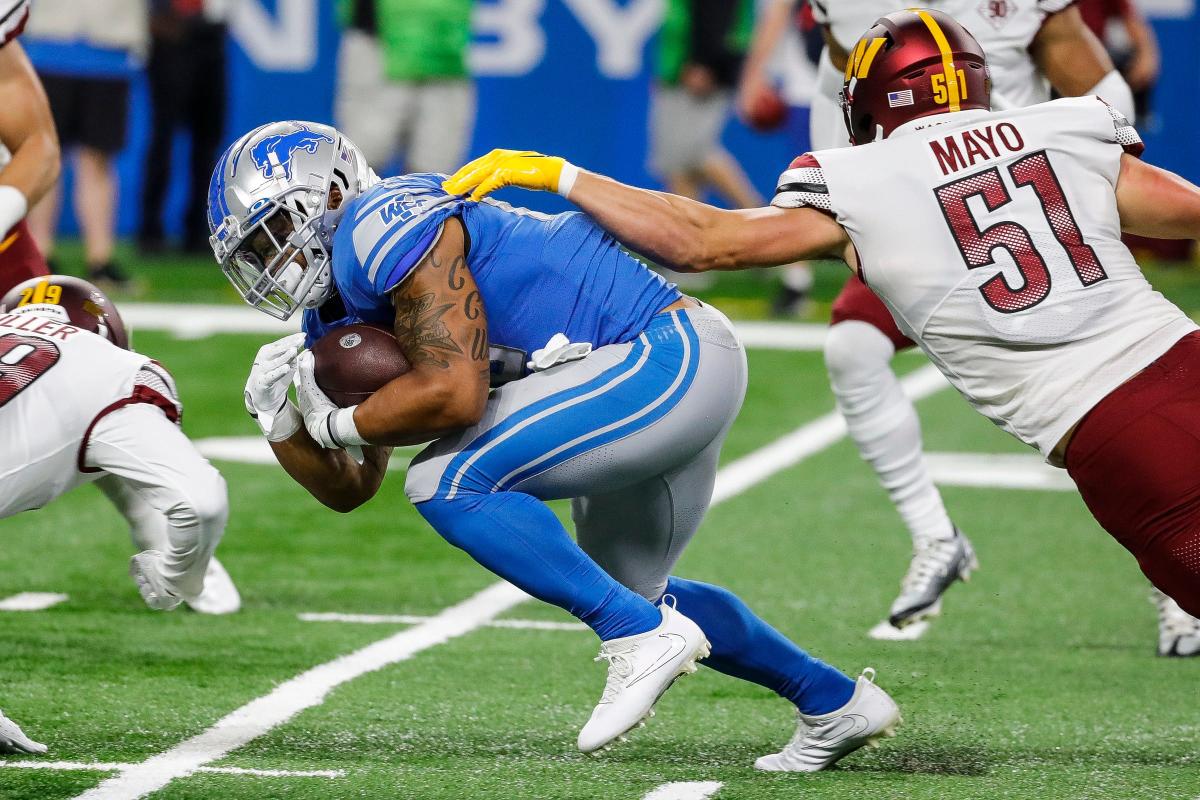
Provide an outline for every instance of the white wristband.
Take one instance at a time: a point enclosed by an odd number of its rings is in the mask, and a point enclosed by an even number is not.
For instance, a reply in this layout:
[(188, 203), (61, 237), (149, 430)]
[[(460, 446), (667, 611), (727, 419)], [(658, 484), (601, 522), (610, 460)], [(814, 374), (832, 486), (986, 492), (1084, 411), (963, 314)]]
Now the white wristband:
[(303, 423), (303, 418), (294, 404), (289, 399), (272, 420), (271, 429), (264, 434), (269, 442), (280, 442), (288, 439), (297, 432)]
[(13, 186), (5, 184), (0, 184), (0, 239), (4, 238), (10, 230), (24, 218), (28, 210), (28, 200), (20, 190)]
[(357, 405), (341, 409), (332, 413), (329, 418), (330, 430), (334, 442), (344, 448), (348, 446), (357, 445), (359, 446), (369, 444), (358, 432), (354, 419), (354, 415)]
[(1104, 78), (1085, 94), (1098, 96), (1114, 108), (1121, 112), (1131, 124), (1136, 123), (1135, 103), (1131, 89), (1119, 71), (1115, 69), (1106, 74)]
[(580, 172), (579, 168), (565, 160), (559, 177), (557, 193), (564, 198), (568, 198), (579, 176)]

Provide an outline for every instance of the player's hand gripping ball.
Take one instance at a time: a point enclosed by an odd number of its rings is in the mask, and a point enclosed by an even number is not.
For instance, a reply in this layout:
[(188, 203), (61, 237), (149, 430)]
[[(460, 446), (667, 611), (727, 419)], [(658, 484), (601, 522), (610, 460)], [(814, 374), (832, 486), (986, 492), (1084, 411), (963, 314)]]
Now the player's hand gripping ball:
[(367, 324), (353, 324), (330, 331), (313, 345), (312, 351), (314, 360), (314, 376), (318, 386), (341, 409), (359, 404), (392, 380), (410, 371), (410, 366), (399, 344), (391, 332), (383, 328)]

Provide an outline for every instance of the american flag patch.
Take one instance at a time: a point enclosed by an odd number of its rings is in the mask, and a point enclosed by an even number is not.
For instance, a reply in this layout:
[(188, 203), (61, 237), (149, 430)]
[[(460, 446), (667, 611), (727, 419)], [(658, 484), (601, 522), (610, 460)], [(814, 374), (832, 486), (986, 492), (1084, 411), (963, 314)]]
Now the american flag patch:
[(888, 92), (888, 99), (889, 107), (893, 108), (901, 106), (909, 106), (914, 105), (913, 90), (902, 90), (904, 91)]

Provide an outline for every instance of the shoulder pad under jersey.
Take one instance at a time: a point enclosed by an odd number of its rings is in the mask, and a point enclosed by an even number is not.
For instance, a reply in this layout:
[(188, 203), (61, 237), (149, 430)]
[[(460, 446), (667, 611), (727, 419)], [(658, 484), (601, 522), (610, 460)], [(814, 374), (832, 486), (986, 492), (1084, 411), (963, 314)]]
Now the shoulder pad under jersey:
[(793, 161), (788, 170), (782, 173), (778, 180), (775, 194), (771, 204), (776, 207), (787, 208), (812, 207), (829, 213), (833, 209), (823, 171), (818, 161), (810, 154), (804, 154)]
[(16, 38), (22, 32), (28, 19), (30, 11), (30, 0), (0, 0), (0, 48)]
[(352, 219), (343, 221), (334, 250), (343, 250), (348, 245), (352, 247), (357, 272), (352, 283), (362, 288), (363, 279), (377, 296), (384, 296), (405, 279), (436, 243), (446, 218), (456, 213), (465, 199), (448, 194), (440, 187), (445, 175), (424, 173), (391, 178), (382, 181), (361, 197), (348, 212)]

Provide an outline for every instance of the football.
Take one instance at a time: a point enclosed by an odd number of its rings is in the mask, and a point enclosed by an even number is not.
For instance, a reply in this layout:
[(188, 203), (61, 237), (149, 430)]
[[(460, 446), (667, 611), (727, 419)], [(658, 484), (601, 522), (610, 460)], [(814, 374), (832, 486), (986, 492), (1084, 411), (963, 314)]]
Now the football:
[(312, 349), (314, 358), (314, 376), (318, 385), (333, 402), (343, 408), (363, 402), (372, 394), (395, 378), (408, 372), (410, 366), (401, 348), (391, 332), (381, 327), (360, 323), (334, 329), (316, 342)]

